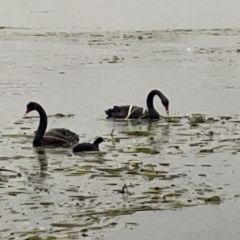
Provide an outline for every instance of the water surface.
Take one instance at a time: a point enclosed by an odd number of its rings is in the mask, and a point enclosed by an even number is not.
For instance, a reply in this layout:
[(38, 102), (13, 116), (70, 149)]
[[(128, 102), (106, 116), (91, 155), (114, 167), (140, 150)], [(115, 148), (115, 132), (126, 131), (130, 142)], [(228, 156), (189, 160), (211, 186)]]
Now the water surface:
[[(237, 217), (232, 220), (231, 231), (223, 228), (237, 210), (240, 169), (238, 158), (239, 146), (239, 110), (236, 104), (239, 100), (239, 27), (238, 0), (230, 3), (215, 1), (178, 2), (174, 1), (129, 2), (119, 1), (53, 1), (49, 2), (25, 1), (4, 1), (0, 14), (1, 25), (7, 27), (0, 30), (0, 89), (1, 157), (0, 166), (19, 172), (21, 176), (4, 172), (1, 178), (1, 198), (3, 209), (0, 232), (1, 238), (8, 239), (13, 235), (23, 239), (38, 233), (42, 238), (51, 235), (76, 239), (85, 233), (91, 238), (121, 239), (127, 235), (135, 239), (145, 239), (149, 233), (152, 239), (159, 239), (159, 233), (169, 239), (177, 238), (184, 239), (226, 239), (226, 234), (234, 239), (238, 235)], [(28, 101), (41, 102), (49, 115), (59, 113), (75, 115), (70, 118), (49, 118), (49, 127), (67, 127), (80, 134), (80, 141), (93, 141), (96, 136), (104, 136), (108, 141), (100, 146), (106, 154), (102, 156), (73, 156), (70, 150), (46, 150), (45, 155), (39, 154), (32, 149), (32, 135), (38, 124), (38, 119), (22, 119)], [(206, 113), (207, 117), (218, 120), (191, 127), (187, 118), (181, 118), (179, 123), (169, 123), (162, 121), (152, 124), (135, 124), (106, 121), (104, 110), (116, 104), (133, 104), (144, 106), (148, 92), (155, 88), (159, 89), (170, 99), (170, 115), (189, 116), (193, 113)], [(135, 137), (127, 139), (123, 131), (150, 130), (156, 135), (148, 137)], [(138, 146), (144, 146), (160, 152), (159, 154), (127, 153)], [(215, 195), (221, 198), (220, 205), (206, 205), (204, 199)], [(126, 183), (132, 195), (118, 193)], [(160, 102), (157, 98), (154, 103), (159, 112), (165, 114)], [(64, 222), (78, 224), (73, 228), (58, 225)], [(47, 169), (40, 167), (39, 158), (48, 162)], [(210, 153), (198, 154), (203, 149), (215, 149)], [(109, 135), (114, 128), (114, 137), (120, 137), (119, 143)], [(213, 138), (209, 137), (209, 130), (214, 132)], [(182, 223), (182, 228), (176, 226)]]

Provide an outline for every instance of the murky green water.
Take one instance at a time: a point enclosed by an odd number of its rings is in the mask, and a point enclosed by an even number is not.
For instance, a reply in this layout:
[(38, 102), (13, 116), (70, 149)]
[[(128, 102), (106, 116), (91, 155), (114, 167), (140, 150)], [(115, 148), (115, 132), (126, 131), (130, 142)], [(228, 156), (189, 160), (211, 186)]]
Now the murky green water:
[[(12, 13), (13, 19), (6, 15), (2, 24), (7, 27), (0, 30), (0, 103), (1, 140), (0, 167), (16, 171), (12, 172), (0, 171), (0, 197), (2, 208), (0, 223), (0, 239), (25, 239), (31, 236), (38, 235), (44, 239), (48, 236), (69, 239), (79, 239), (83, 236), (87, 239), (122, 239), (127, 235), (134, 239), (145, 239), (149, 233), (152, 239), (158, 239), (160, 228), (162, 235), (171, 239), (216, 239), (224, 239), (232, 233), (232, 240), (238, 234), (236, 224), (238, 219), (235, 215), (230, 232), (222, 230), (223, 223), (230, 221), (230, 213), (234, 214), (240, 192), (237, 184), (240, 180), (239, 145), (240, 139), (239, 116), (240, 112), (236, 104), (239, 100), (239, 30), (233, 22), (223, 27), (233, 27), (224, 30), (210, 24), (200, 30), (174, 30), (180, 26), (170, 25), (151, 26), (152, 19), (139, 31), (141, 24), (134, 28), (134, 20), (129, 26), (123, 21), (121, 26), (116, 24), (118, 17), (112, 22), (101, 16), (99, 26), (105, 31), (97, 29), (95, 22), (97, 18), (86, 18), (82, 25), (73, 25), (73, 18), (68, 22), (63, 20), (78, 12), (75, 1), (71, 7), (62, 1), (59, 5), (55, 2), (51, 5), (36, 5), (22, 2)], [(107, 141), (100, 146), (102, 155), (73, 155), (70, 149), (42, 149), (38, 152), (32, 149), (32, 136), (38, 125), (38, 118), (22, 118), (28, 101), (36, 101), (42, 104), (50, 116), (58, 113), (75, 114), (71, 117), (50, 117), (48, 128), (59, 127), (66, 127), (80, 134), (80, 141), (92, 141), (97, 136), (103, 136)], [(164, 120), (150, 124), (146, 123), (114, 122), (105, 120), (104, 110), (118, 104), (132, 104), (144, 106), (148, 92), (155, 88), (159, 89), (170, 99), (170, 116), (179, 116), (178, 121), (170, 122)], [(206, 123), (191, 124), (190, 118), (192, 113), (206, 113)], [(181, 28), (202, 28), (198, 24), (190, 27), (182, 17)], [(220, 197), (220, 202), (210, 203), (205, 201), (214, 196)], [(157, 98), (154, 105), (163, 114), (165, 113)], [(212, 230), (206, 227), (207, 223), (214, 228), (213, 232), (224, 232), (220, 235), (210, 234)], [(66, 24), (61, 26), (55, 22), (57, 15)], [(132, 131), (145, 131), (143, 136), (134, 136)], [(10, 10), (11, 2), (5, 2), (6, 12)], [(101, 12), (106, 8), (98, 6), (94, 11)], [(175, 226), (184, 222), (188, 219), (181, 229)], [(121, 193), (123, 185), (127, 185), (127, 190)], [(171, 30), (152, 30), (170, 28)], [(223, 213), (216, 214), (220, 208)], [(205, 229), (205, 234), (198, 236)], [(191, 226), (191, 230), (187, 230), (187, 226)], [(29, 116), (36, 116), (35, 112)], [(33, 20), (27, 21), (31, 16)], [(140, 9), (135, 15), (140, 14)]]

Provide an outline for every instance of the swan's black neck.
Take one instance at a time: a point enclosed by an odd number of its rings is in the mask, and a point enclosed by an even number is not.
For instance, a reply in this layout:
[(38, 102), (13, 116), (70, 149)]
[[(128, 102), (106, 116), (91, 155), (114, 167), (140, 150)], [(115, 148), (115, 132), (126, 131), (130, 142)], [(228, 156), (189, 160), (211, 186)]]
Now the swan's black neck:
[(168, 101), (169, 102), (167, 98), (165, 97), (163, 93), (158, 90), (153, 90), (148, 94), (147, 101), (147, 106), (149, 113), (150, 117), (155, 117), (160, 116), (159, 114), (154, 107), (153, 100), (154, 100), (154, 96), (157, 95), (158, 95), (161, 100), (161, 101), (164, 106), (168, 105)]
[(40, 119), (39, 125), (37, 131), (37, 132), (33, 141), (33, 145), (36, 146), (41, 146), (42, 144), (42, 140), (46, 130), (47, 126), (47, 115), (45, 111), (42, 107), (41, 105), (37, 104), (36, 105), (35, 110), (39, 113)]

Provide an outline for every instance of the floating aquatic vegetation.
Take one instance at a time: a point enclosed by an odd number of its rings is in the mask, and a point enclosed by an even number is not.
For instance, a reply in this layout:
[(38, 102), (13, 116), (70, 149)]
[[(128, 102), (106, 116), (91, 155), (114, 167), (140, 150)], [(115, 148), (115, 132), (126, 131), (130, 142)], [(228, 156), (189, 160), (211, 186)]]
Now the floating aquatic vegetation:
[(17, 195), (26, 193), (26, 191), (10, 191), (9, 190), (8, 195), (14, 196), (18, 196)]
[(42, 238), (37, 235), (33, 236), (32, 236), (25, 239), (26, 240), (43, 240), (43, 238)]
[(24, 130), (31, 130), (31, 128), (29, 127), (22, 127), (19, 129)]
[(146, 147), (136, 147), (135, 149), (131, 150), (126, 150), (123, 152), (128, 153), (139, 153), (154, 154), (158, 154), (159, 152), (159, 151)]
[(128, 169), (125, 167), (121, 167), (119, 168), (96, 168), (100, 171), (102, 171), (112, 174), (119, 173), (124, 171)]
[[(69, 114), (57, 113), (53, 115), (47, 115), (48, 118), (69, 118), (75, 116), (75, 114)], [(26, 115), (22, 118), (25, 119), (37, 119), (40, 117), (38, 116), (28, 116)], [(14, 123), (16, 124), (20, 124), (18, 123), (17, 122), (21, 122), (21, 120), (20, 120), (16, 122)]]
[(206, 198), (204, 201), (207, 203), (219, 203), (221, 201), (219, 196), (213, 196), (209, 198)]
[(51, 223), (51, 226), (56, 227), (72, 228), (79, 227), (85, 227), (90, 225), (94, 223), (94, 221), (93, 221), (89, 223), (83, 223), (85, 224), (81, 223), (71, 223), (67, 222), (63, 223), (65, 222), (61, 223)]
[(221, 120), (229, 120), (233, 118), (230, 116), (219, 116)]
[(126, 135), (133, 136), (142, 136), (140, 137), (145, 136), (152, 136), (157, 134), (151, 131), (125, 131), (123, 132), (119, 132), (121, 133), (128, 134)]
[(17, 120), (19, 121), (15, 121), (14, 124), (23, 124), (25, 122), (22, 120)]
[(206, 174), (198, 174), (198, 176), (204, 177), (208, 177), (207, 176)]
[(3, 134), (0, 136), (7, 138), (33, 138), (33, 135), (21, 134)]
[(87, 151), (83, 152), (78, 152), (74, 154), (76, 155), (103, 155), (107, 154), (107, 152), (99, 151)]
[(40, 202), (40, 205), (47, 206), (54, 205), (54, 202)]
[(4, 156), (0, 156), (0, 161), (7, 160), (13, 160), (26, 159), (26, 158), (30, 159), (34, 159), (34, 157), (32, 156), (24, 156), (19, 155), (10, 157)]
[(115, 56), (114, 57), (113, 55), (112, 60), (106, 62), (111, 63), (116, 63), (121, 62), (122, 59), (123, 61), (123, 58), (120, 59), (119, 57)]
[(20, 177), (23, 175), (21, 173), (16, 171), (4, 168), (0, 168), (0, 172), (4, 172), (8, 173), (3, 176), (6, 178), (11, 178)]
[(88, 166), (81, 166), (79, 169), (78, 167), (74, 168), (65, 169), (64, 171), (66, 176), (76, 176), (92, 173), (96, 172), (92, 170), (92, 166), (86, 165)]
[(142, 193), (145, 194), (161, 194), (164, 188), (156, 187), (152, 187), (150, 188), (149, 189), (149, 190)]
[(206, 122), (206, 118), (205, 115), (201, 114), (192, 114), (192, 115), (189, 119), (189, 121), (191, 124), (196, 123), (205, 123)]
[(139, 153), (146, 153), (153, 154), (157, 154), (160, 152), (156, 150), (155, 150), (145, 147), (136, 147), (136, 152)]
[(166, 176), (166, 174), (156, 171), (146, 171), (142, 169), (141, 170), (138, 174), (144, 176), (151, 178), (165, 178)]
[(207, 145), (207, 143), (199, 142), (195, 142), (197, 143), (189, 143), (189, 146), (192, 147), (200, 146)]
[(210, 117), (208, 118), (207, 118), (206, 122), (209, 123), (214, 123), (220, 121), (219, 119), (215, 119), (215, 118)]
[(169, 163), (159, 163), (159, 165), (164, 166), (169, 166), (171, 164)]
[[(68, 114), (58, 113), (52, 116), (55, 117), (60, 118), (67, 117), (69, 117), (67, 118), (75, 116), (75, 114)], [(50, 116), (51, 116), (51, 115), (50, 114)]]
[(214, 148), (210, 148), (212, 149), (202, 149), (198, 152), (201, 153), (213, 153), (214, 152)]
[(89, 196), (77, 195), (68, 196), (71, 198), (78, 198), (76, 199), (83, 201), (81, 200), (91, 199), (95, 199), (98, 197), (96, 196)]
[(143, 163), (141, 160), (132, 159), (130, 160), (125, 164), (130, 164), (132, 166), (136, 166), (137, 167)]
[(179, 117), (164, 117), (164, 121), (171, 123), (179, 123), (181, 120), (181, 118)]

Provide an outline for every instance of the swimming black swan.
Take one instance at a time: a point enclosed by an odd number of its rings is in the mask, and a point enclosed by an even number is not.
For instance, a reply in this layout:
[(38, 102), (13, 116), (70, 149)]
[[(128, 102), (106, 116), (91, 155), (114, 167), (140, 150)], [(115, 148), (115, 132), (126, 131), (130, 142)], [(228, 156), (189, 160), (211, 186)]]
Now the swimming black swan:
[(102, 137), (99, 137), (94, 141), (93, 145), (92, 143), (82, 143), (77, 145), (73, 148), (73, 152), (77, 152), (90, 151), (99, 151), (99, 144), (105, 141), (104, 140)]
[(107, 115), (107, 119), (111, 118), (118, 119), (158, 119), (162, 116), (155, 110), (153, 103), (154, 95), (158, 95), (161, 100), (162, 103), (166, 110), (167, 114), (169, 113), (169, 100), (165, 97), (163, 93), (162, 93), (158, 90), (153, 90), (148, 94), (147, 99), (147, 108), (149, 109), (145, 109), (141, 107), (131, 105), (121, 106), (114, 106), (114, 107), (107, 110), (105, 112)]
[(48, 147), (60, 147), (69, 146), (69, 147), (75, 144), (79, 141), (79, 136), (75, 133), (67, 129), (61, 128), (57, 128), (51, 129), (45, 133), (47, 126), (47, 116), (45, 111), (41, 105), (35, 102), (29, 102), (27, 105), (26, 114), (27, 114), (32, 111), (35, 110), (39, 113), (40, 117), (40, 122), (37, 131), (35, 132), (35, 136), (33, 142), (33, 147), (43, 146)]

